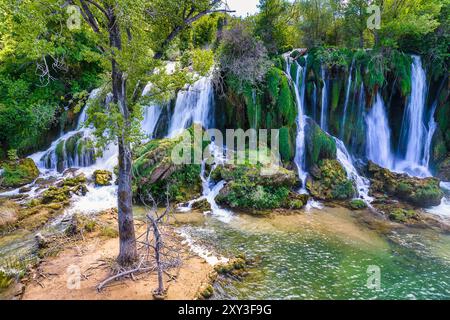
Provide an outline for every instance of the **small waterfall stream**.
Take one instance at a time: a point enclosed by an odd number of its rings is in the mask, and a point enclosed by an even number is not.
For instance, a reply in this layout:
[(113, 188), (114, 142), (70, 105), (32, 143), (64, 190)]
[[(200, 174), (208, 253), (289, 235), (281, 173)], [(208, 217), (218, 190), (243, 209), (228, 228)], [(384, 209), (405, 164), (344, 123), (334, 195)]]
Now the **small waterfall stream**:
[(341, 131), (340, 135), (341, 139), (343, 138), (345, 130), (345, 126), (346, 122), (348, 105), (349, 104), (349, 100), (352, 84), (352, 74), (354, 66), (354, 59), (349, 70), (349, 77), (348, 75), (346, 94), (345, 98), (344, 107), (340, 131)]
[(413, 62), (411, 68), (411, 76), (412, 88), (408, 103), (404, 113), (400, 144), (400, 148), (406, 149), (405, 157), (396, 164), (396, 170), (408, 173), (415, 176), (423, 177), (430, 176), (427, 163), (425, 161), (430, 149), (426, 150), (426, 146), (428, 135), (425, 119), (426, 96), (427, 92), (426, 79), (426, 74), (419, 56), (413, 56)]
[(212, 81), (211, 77), (202, 77), (186, 90), (180, 91), (177, 96), (176, 103), (172, 118), (169, 126), (168, 137), (173, 137), (180, 133), (184, 129), (188, 128), (193, 123), (201, 123), (206, 130), (214, 126), (214, 97)]
[(369, 113), (366, 117), (366, 123), (367, 127), (366, 134), (367, 143), (366, 150), (368, 159), (369, 159), (381, 166), (393, 170), (394, 158), (391, 149), (391, 135), (384, 103), (380, 93), (377, 93), (374, 103)]
[[(287, 65), (286, 75), (291, 81), (293, 85), (294, 89), (297, 107), (297, 126), (296, 147), (296, 151), (294, 161), (298, 170), (298, 174), (303, 184), (303, 188), (307, 175), (305, 167), (305, 111), (304, 102), (306, 82), (307, 66), (301, 67), (296, 60), (295, 62), (297, 69), (296, 78), (291, 80), (290, 76), (291, 62), (289, 56), (286, 56), (286, 67)], [(306, 62), (306, 56), (305, 59)]]
[(321, 70), (321, 76), (323, 83), (322, 91), (321, 106), (321, 111), (320, 126), (323, 130), (327, 132), (328, 130), (328, 82), (326, 78), (326, 69), (324, 65), (322, 65)]
[(336, 142), (337, 150), (337, 160), (339, 161), (346, 171), (348, 178), (354, 181), (357, 189), (358, 197), (359, 197), (369, 204), (373, 201), (373, 197), (369, 196), (370, 182), (367, 178), (361, 176), (353, 165), (353, 161), (351, 156), (347, 150), (344, 143), (340, 139), (334, 138)]

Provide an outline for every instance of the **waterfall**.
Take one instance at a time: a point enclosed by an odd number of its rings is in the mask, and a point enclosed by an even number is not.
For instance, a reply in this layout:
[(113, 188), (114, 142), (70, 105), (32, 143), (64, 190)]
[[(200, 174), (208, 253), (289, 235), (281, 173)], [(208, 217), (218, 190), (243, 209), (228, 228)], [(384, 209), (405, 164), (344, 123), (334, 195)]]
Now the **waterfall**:
[(431, 154), (432, 141), (433, 137), (438, 125), (435, 120), (434, 117), (436, 111), (437, 105), (437, 100), (433, 105), (432, 109), (428, 123), (428, 128), (426, 139), (425, 141), (424, 154), (422, 161), (423, 165), (427, 168), (429, 168), (429, 165)]
[(295, 80), (290, 79), (290, 70), (291, 66), (290, 57), (286, 55), (286, 66), (287, 64), (286, 76), (292, 81), (294, 89), (296, 99), (297, 109), (297, 127), (296, 148), (296, 152), (295, 156), (294, 161), (297, 167), (299, 176), (304, 185), (306, 179), (307, 173), (305, 169), (305, 113), (304, 102), (306, 82), (307, 66), (302, 67), (295, 61), (297, 71)]
[(352, 74), (354, 65), (354, 61), (353, 59), (349, 72), (349, 74), (347, 82), (347, 87), (344, 105), (343, 115), (342, 119), (341, 128), (341, 135), (340, 133), (341, 139), (342, 139), (345, 133), (345, 126), (347, 114), (347, 110), (348, 106), (350, 93), (352, 84)]
[(187, 212), (192, 210), (193, 205), (197, 202), (204, 200), (207, 200), (211, 208), (211, 214), (224, 223), (229, 223), (232, 218), (232, 212), (220, 207), (215, 200), (218, 195), (225, 185), (225, 180), (215, 183), (211, 177), (212, 172), (220, 165), (225, 165), (226, 160), (222, 146), (217, 146), (213, 141), (209, 146), (209, 151), (214, 161), (213, 165), (211, 167), (209, 175), (206, 175), (206, 165), (209, 159), (203, 159), (201, 167), (200, 177), (202, 181), (202, 188), (203, 192), (201, 197), (190, 201), (186, 204), (178, 206), (177, 210), (180, 212)]
[[(141, 129), (150, 139), (154, 138), (154, 132), (161, 115), (162, 111), (162, 106), (155, 104), (151, 104), (144, 107), (144, 118), (141, 124)], [(142, 96), (146, 96), (150, 91), (152, 87), (152, 83), (148, 83), (143, 91)]]
[(337, 159), (345, 169), (347, 174), (347, 177), (355, 182), (357, 189), (358, 197), (362, 198), (366, 203), (371, 203), (373, 200), (373, 198), (369, 196), (370, 182), (367, 178), (360, 176), (356, 168), (354, 167), (352, 158), (346, 148), (344, 143), (340, 139), (334, 138), (336, 142), (337, 150)]
[[(400, 149), (406, 150), (404, 158), (396, 164), (396, 170), (408, 173), (415, 176), (424, 177), (430, 175), (428, 168), (429, 146), (425, 145), (429, 142), (429, 136), (425, 122), (426, 92), (427, 94), (426, 79), (426, 73), (422, 66), (421, 60), (419, 56), (413, 56), (413, 62), (411, 68), (411, 78), (412, 86), (411, 93), (403, 118), (403, 123), (401, 133)], [(432, 130), (434, 134), (433, 123), (428, 130)]]
[(321, 75), (323, 83), (322, 93), (321, 108), (321, 113), (320, 126), (323, 130), (327, 132), (328, 130), (327, 118), (328, 114), (328, 86), (326, 78), (326, 69), (324, 65), (322, 65), (321, 70)]
[(177, 96), (176, 103), (169, 126), (168, 137), (173, 137), (180, 133), (184, 129), (188, 128), (193, 123), (201, 123), (205, 129), (211, 128), (214, 124), (214, 97), (212, 81), (211, 77), (202, 77), (186, 90), (180, 91)]
[(43, 152), (38, 152), (30, 156), (35, 162), (40, 169), (44, 171), (49, 170), (55, 170), (60, 173), (69, 168), (76, 167), (87, 167), (93, 165), (95, 162), (95, 150), (91, 145), (93, 139), (92, 128), (86, 127), (85, 123), (87, 119), (87, 111), (91, 104), (98, 96), (100, 92), (100, 89), (94, 89), (90, 94), (87, 102), (80, 114), (79, 117), (76, 130), (64, 134), (52, 143), (49, 149)]
[(377, 93), (373, 106), (366, 118), (366, 126), (367, 124), (366, 135), (367, 142), (366, 151), (368, 159), (385, 168), (392, 169), (394, 160), (391, 150), (391, 135), (384, 103), (380, 94)]

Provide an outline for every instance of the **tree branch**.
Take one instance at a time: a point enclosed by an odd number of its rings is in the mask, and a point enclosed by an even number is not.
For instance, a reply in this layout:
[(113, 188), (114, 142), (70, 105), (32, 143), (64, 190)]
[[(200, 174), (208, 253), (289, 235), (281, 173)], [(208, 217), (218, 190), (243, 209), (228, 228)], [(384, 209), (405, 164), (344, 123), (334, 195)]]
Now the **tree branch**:
[[(163, 42), (159, 51), (155, 52), (154, 59), (161, 59), (165, 49), (172, 40), (179, 35), (179, 33), (185, 29), (185, 28), (201, 18), (206, 15), (214, 13), (233, 13), (237, 11), (225, 9), (207, 9), (195, 15), (195, 16), (186, 18), (181, 25), (175, 26), (175, 27)], [(210, 5), (211, 8), (218, 4), (221, 0), (214, 0)]]

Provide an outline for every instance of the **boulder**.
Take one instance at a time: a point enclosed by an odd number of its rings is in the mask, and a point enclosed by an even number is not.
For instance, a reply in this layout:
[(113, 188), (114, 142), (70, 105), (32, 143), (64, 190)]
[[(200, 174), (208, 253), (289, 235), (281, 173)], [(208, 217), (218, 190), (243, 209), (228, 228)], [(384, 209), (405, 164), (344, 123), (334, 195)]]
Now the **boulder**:
[(409, 176), (405, 174), (401, 174), (392, 172), (387, 169), (381, 167), (369, 160), (368, 167), (368, 173), (371, 180), (371, 191), (373, 194), (380, 193), (384, 193), (390, 196), (409, 203), (418, 207), (425, 208), (439, 205), (444, 195), (443, 191), (439, 187), (440, 182), (439, 179), (433, 178), (418, 178)]
[(324, 201), (337, 200), (343, 200), (352, 198), (356, 192), (352, 181), (348, 179), (345, 169), (342, 166), (337, 160), (324, 159), (319, 161), (317, 165), (313, 165), (310, 169), (310, 174), (307, 179), (306, 187), (313, 197)]
[(38, 178), (40, 173), (36, 165), (32, 159), (28, 158), (15, 161), (10, 161), (3, 164), (3, 171), (0, 177), (0, 188), (17, 188), (31, 183)]
[(281, 208), (288, 209), (300, 209), (306, 204), (307, 200), (304, 195), (299, 195), (290, 191), (299, 185), (299, 180), (294, 172), (281, 167), (273, 168), (269, 171), (260, 165), (228, 165), (217, 167), (212, 173), (212, 178), (217, 181), (224, 180), (227, 182), (226, 186), (221, 190), (217, 198), (218, 203), (233, 208), (256, 211), (255, 210), (277, 209)]
[[(184, 141), (182, 136), (173, 138), (157, 139), (151, 141), (144, 145), (138, 147), (134, 150), (135, 158), (133, 165), (133, 182), (134, 194), (137, 201), (148, 198), (150, 194), (157, 202), (165, 202), (168, 191), (170, 200), (179, 203), (183, 203), (201, 196), (202, 188), (202, 183), (200, 178), (201, 164), (183, 164), (175, 163), (172, 158), (172, 152), (174, 148), (182, 146), (183, 150), (193, 151), (196, 146), (191, 143)], [(193, 134), (194, 127), (187, 129), (189, 133)]]
[(113, 183), (111, 183), (112, 179), (112, 172), (105, 170), (97, 170), (93, 172), (93, 177), (96, 186), (109, 186)]

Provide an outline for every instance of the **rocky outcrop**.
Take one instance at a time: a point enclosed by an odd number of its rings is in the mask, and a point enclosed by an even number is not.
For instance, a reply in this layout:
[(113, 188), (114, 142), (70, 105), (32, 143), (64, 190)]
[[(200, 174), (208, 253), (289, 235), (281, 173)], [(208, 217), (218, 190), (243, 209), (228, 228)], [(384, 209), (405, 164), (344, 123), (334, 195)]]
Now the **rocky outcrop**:
[(424, 178), (424, 179), (412, 177), (405, 174), (394, 173), (369, 161), (368, 167), (368, 171), (371, 181), (371, 193), (376, 196), (380, 196), (387, 195), (409, 203), (418, 207), (425, 208), (439, 205), (444, 195), (439, 186), (440, 181), (435, 178)]
[[(167, 192), (169, 195), (169, 199), (174, 202), (181, 203), (200, 197), (202, 189), (200, 176), (201, 168), (201, 164), (176, 164), (172, 158), (172, 152), (176, 146), (180, 147), (182, 144), (184, 149), (193, 152), (195, 146), (186, 142), (180, 136), (175, 138), (157, 139), (151, 141), (146, 144), (135, 149), (135, 153), (136, 157), (133, 166), (133, 179), (134, 193), (137, 201), (148, 199), (150, 195), (156, 200), (160, 202), (165, 202)], [(188, 130), (192, 133), (192, 128)]]
[(306, 155), (306, 164), (308, 169), (314, 166), (319, 164), (319, 161), (327, 159), (335, 160), (337, 156), (337, 149), (335, 140), (329, 135), (320, 128), (312, 119), (308, 118), (305, 125), (305, 133)]
[(291, 190), (299, 185), (299, 181), (295, 173), (281, 167), (267, 171), (261, 165), (233, 165), (218, 166), (212, 173), (212, 178), (217, 181), (224, 180), (227, 182), (226, 186), (221, 190), (216, 200), (219, 204), (236, 209), (249, 210), (255, 212), (268, 209), (290, 209), (295, 210), (300, 209), (306, 205), (308, 199), (308, 195), (299, 195)]
[(343, 200), (351, 198), (356, 194), (352, 181), (347, 178), (346, 172), (340, 163), (336, 160), (325, 159), (319, 161), (317, 165), (313, 165), (310, 169), (310, 174), (307, 180), (306, 187), (313, 197), (324, 201), (337, 200)]
[(1, 173), (0, 180), (0, 188), (17, 188), (33, 182), (39, 175), (39, 171), (36, 165), (32, 159), (28, 158), (15, 161), (10, 161), (2, 165), (3, 172)]
[(436, 176), (443, 181), (450, 181), (450, 155), (449, 155), (440, 163), (439, 164), (437, 168)]
[(93, 174), (93, 179), (95, 183), (96, 186), (107, 186), (111, 185), (111, 182), (113, 178), (112, 173), (112, 172), (105, 170), (95, 170)]

